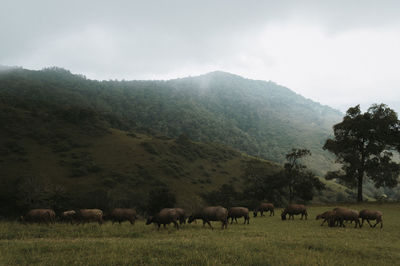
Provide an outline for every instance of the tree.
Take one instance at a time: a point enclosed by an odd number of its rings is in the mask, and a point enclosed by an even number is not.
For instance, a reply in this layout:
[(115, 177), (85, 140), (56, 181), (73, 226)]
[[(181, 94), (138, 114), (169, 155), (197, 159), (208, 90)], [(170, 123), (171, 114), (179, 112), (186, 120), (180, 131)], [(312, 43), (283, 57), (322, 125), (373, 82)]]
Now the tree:
[(154, 214), (158, 213), (161, 209), (166, 208), (173, 208), (176, 202), (176, 198), (174, 194), (172, 194), (168, 187), (164, 186), (161, 186), (150, 191), (149, 193), (148, 200), (147, 209), (150, 214)]
[(329, 172), (325, 178), (330, 179), (336, 178), (349, 186), (358, 188), (357, 201), (363, 202), (363, 181), (368, 178), (372, 180), (377, 188), (384, 186), (393, 187), (397, 185), (400, 168), (399, 164), (392, 161), (393, 151), (400, 151), (400, 122), (395, 112), (384, 104), (373, 104), (366, 113), (361, 113), (359, 105), (349, 108), (342, 122), (333, 126), (334, 134), (334, 139), (327, 139), (323, 148), (335, 154), (337, 161), (342, 164), (341, 170), (337, 171)]
[(282, 171), (278, 171), (277, 169), (271, 167), (271, 165), (260, 160), (252, 160), (247, 163), (244, 174), (245, 183), (246, 185), (243, 192), (243, 199), (250, 200), (249, 204), (254, 208), (258, 205), (260, 201), (266, 201), (274, 203), (276, 205), (282, 205), (286, 204), (285, 196), (287, 195), (285, 188), (284, 180), (282, 177)]
[(235, 189), (232, 184), (222, 184), (224, 185), (220, 186), (218, 190), (214, 190), (205, 194), (204, 192), (202, 196), (209, 205), (215, 205), (213, 206), (220, 205), (229, 208), (239, 205), (241, 199), (241, 195)]
[(245, 193), (250, 196), (259, 200), (267, 199), (275, 203), (282, 204), (288, 202), (282, 198), (287, 197), (290, 204), (295, 199), (299, 199), (305, 201), (309, 201), (313, 199), (315, 191), (319, 191), (325, 188), (325, 185), (316, 177), (314, 173), (308, 170), (307, 167), (299, 162), (303, 157), (311, 155), (310, 151), (306, 149), (292, 149), (292, 151), (286, 155), (287, 162), (284, 166), (284, 169), (278, 172), (272, 172), (267, 168), (253, 164), (249, 164), (245, 173), (248, 183)]
[(298, 162), (306, 156), (311, 156), (311, 152), (306, 149), (293, 149), (290, 153), (286, 154), (287, 163), (285, 163), (283, 173), (284, 183), (288, 190), (289, 198), (289, 203), (292, 203), (293, 199), (296, 197), (300, 199), (308, 201), (313, 199), (315, 189), (316, 190), (321, 190), (325, 188), (325, 185), (317, 178), (313, 172), (309, 171), (305, 165)]

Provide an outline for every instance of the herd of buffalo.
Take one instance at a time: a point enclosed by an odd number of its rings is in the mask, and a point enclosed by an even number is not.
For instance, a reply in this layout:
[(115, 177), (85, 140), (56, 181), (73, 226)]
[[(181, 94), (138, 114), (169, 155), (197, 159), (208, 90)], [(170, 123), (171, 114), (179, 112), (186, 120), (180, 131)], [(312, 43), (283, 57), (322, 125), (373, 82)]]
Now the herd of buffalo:
[[(180, 225), (198, 220), (203, 220), (203, 227), (206, 223), (212, 228), (211, 221), (218, 221), (222, 223), (222, 229), (227, 228), (230, 217), (232, 225), (234, 219), (237, 224), (237, 218), (244, 218), (244, 224), (249, 224), (250, 217), (248, 208), (242, 207), (233, 207), (228, 210), (221, 206), (208, 206), (189, 215), (181, 208), (165, 208), (155, 215), (147, 217), (145, 225), (156, 224), (159, 230), (161, 225), (165, 226), (172, 223), (178, 230)], [(47, 224), (54, 223), (58, 220), (63, 222), (79, 224), (83, 224), (89, 222), (97, 222), (101, 225), (105, 221), (112, 221), (112, 223), (128, 221), (133, 225), (138, 217), (134, 209), (117, 208), (108, 213), (104, 213), (99, 209), (84, 209), (64, 211), (57, 218), (54, 211), (50, 209), (31, 209), (25, 216), (21, 216), (21, 222), (26, 223), (32, 223)], [(326, 221), (330, 227), (338, 226), (345, 227), (344, 222), (355, 222), (355, 227), (362, 227), (365, 219), (372, 228), (380, 223), (383, 228), (382, 212), (373, 210), (363, 210), (359, 212), (355, 210), (340, 207), (317, 215), (316, 220), (323, 219), (322, 226)], [(299, 204), (291, 204), (282, 211), (281, 216), (282, 220), (290, 219), (294, 219), (294, 215), (301, 215), (301, 219), (308, 216), (306, 206)], [(270, 203), (262, 203), (252, 211), (255, 218), (259, 212), (262, 217), (265, 212), (269, 212), (270, 216), (274, 216), (274, 205)], [(371, 225), (370, 220), (376, 220), (375, 224)]]

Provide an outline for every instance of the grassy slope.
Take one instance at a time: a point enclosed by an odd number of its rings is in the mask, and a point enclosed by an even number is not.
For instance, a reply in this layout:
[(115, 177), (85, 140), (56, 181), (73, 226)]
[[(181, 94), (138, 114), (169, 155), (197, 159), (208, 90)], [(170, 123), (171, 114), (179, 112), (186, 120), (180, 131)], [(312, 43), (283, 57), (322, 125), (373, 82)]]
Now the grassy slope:
[(400, 215), (399, 217), (400, 205), (396, 204), (372, 205), (364, 205), (347, 206), (359, 210), (365, 208), (378, 209), (384, 212), (384, 229), (370, 228), (367, 224), (361, 229), (355, 229), (350, 225), (345, 228), (330, 228), (326, 226), (320, 227), (321, 221), (315, 221), (315, 215), (333, 207), (309, 207), (309, 220), (301, 221), (298, 216), (292, 221), (281, 221), (278, 216), (272, 217), (254, 218), (250, 220), (250, 225), (235, 224), (222, 231), (219, 223), (213, 223), (216, 229), (202, 228), (200, 223), (183, 226), (178, 232), (171, 226), (158, 232), (154, 226), (145, 226), (143, 221), (139, 221), (133, 226), (127, 223), (113, 226), (109, 223), (100, 227), (96, 224), (81, 226), (74, 226), (58, 224), (49, 227), (36, 225), (26, 226), (13, 222), (0, 222), (0, 265), (126, 265), (172, 265), (176, 264), (193, 265), (362, 265), (397, 265), (400, 258)]
[[(241, 179), (247, 161), (255, 159), (221, 145), (212, 143), (205, 144), (189, 141), (181, 143), (174, 139), (158, 137), (112, 129), (86, 129), (63, 121), (50, 119), (46, 122), (42, 121), (43, 117), (35, 117), (28, 113), (17, 109), (12, 109), (12, 116), (8, 117), (11, 122), (1, 133), (0, 149), (0, 164), (2, 171), (2, 192), (6, 193), (15, 189), (15, 181), (20, 177), (33, 176), (48, 184), (62, 185), (72, 198), (92, 191), (102, 190), (106, 192), (117, 187), (125, 186), (135, 191), (145, 192), (162, 183), (167, 185), (177, 197), (178, 204), (184, 207), (193, 208), (202, 203), (199, 194), (213, 190), (226, 183), (230, 183), (240, 189), (243, 185)], [(274, 163), (264, 161), (273, 172), (281, 166)], [(94, 166), (100, 169), (95, 171), (90, 170)]]
[[(33, 176), (49, 184), (62, 186), (71, 198), (78, 198), (88, 193), (89, 200), (92, 194), (115, 192), (115, 194), (146, 193), (152, 188), (162, 183), (167, 185), (176, 195), (178, 205), (191, 209), (203, 204), (200, 194), (218, 189), (222, 184), (230, 183), (239, 190), (243, 187), (242, 178), (247, 162), (256, 159), (216, 143), (180, 142), (173, 139), (111, 129), (105, 129), (104, 125), (94, 123), (89, 127), (66, 122), (56, 117), (47, 116), (43, 114), (36, 114), (17, 108), (3, 107), (1, 117), (5, 122), (0, 133), (0, 165), (2, 172), (0, 191), (9, 200), (16, 192), (16, 180), (21, 177)], [(336, 201), (336, 192), (342, 190), (347, 194), (344, 188), (332, 182), (327, 182), (329, 190), (316, 198), (316, 202)], [(271, 162), (263, 161), (271, 172), (279, 170), (281, 166)], [(95, 202), (88, 206), (81, 207), (98, 207)], [(90, 202), (83, 198), (82, 204)], [(12, 210), (4, 210), (4, 215)]]

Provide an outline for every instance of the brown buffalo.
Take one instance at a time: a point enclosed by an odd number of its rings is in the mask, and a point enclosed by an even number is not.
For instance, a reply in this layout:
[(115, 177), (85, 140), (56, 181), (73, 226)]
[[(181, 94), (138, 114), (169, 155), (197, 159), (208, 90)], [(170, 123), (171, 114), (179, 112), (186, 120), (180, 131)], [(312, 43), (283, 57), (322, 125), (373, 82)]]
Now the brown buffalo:
[(116, 221), (117, 222), (120, 224), (122, 223), (120, 222), (129, 221), (133, 226), (135, 223), (136, 218), (137, 220), (137, 215), (136, 210), (132, 209), (124, 208), (115, 208), (108, 214), (104, 216), (104, 220), (111, 220), (113, 225)]
[(21, 216), (20, 218), (22, 223), (36, 223), (49, 225), (49, 223), (54, 223), (55, 221), (55, 212), (51, 209), (31, 209), (25, 216)]
[(248, 208), (242, 207), (233, 207), (229, 209), (228, 214), (228, 221), (230, 217), (231, 219), (231, 223), (232, 225), (234, 218), (237, 224), (237, 218), (244, 217), (244, 224), (249, 224), (249, 219), (250, 219), (249, 215), (249, 211)]
[(260, 212), (260, 216), (266, 216), (262, 214), (264, 213), (262, 212), (270, 212), (270, 216), (274, 216), (274, 205), (271, 203), (261, 203), (253, 212), (253, 216), (256, 217), (258, 213), (259, 212)]
[(103, 222), (103, 211), (99, 209), (81, 209), (76, 211), (76, 220), (78, 225), (82, 223), (83, 224), (87, 223), (88, 222), (98, 222), (100, 226)]
[(179, 218), (178, 216), (179, 223), (180, 225), (185, 224), (186, 224), (186, 213), (184, 209), (180, 208), (173, 208), (177, 211)]
[[(383, 228), (383, 223), (382, 216), (383, 216), (382, 212), (375, 210), (370, 210), (364, 209), (359, 212), (359, 218), (363, 219), (362, 220), (360, 227), (362, 227), (364, 223), (364, 220), (368, 220), (367, 221), (371, 228), (372, 227), (377, 227), (375, 226), (379, 223), (381, 223), (381, 228)], [(376, 220), (376, 223), (372, 226), (369, 220)]]
[(304, 216), (307, 221), (307, 215), (308, 217), (307, 211), (305, 206), (300, 204), (291, 204), (284, 209), (281, 214), (281, 218), (282, 220), (286, 220), (286, 215), (289, 214), (289, 221), (291, 217), (293, 221), (294, 219), (294, 215), (298, 215), (301, 214), (301, 220), (302, 220)]
[(335, 211), (333, 210), (329, 211), (327, 211), (323, 213), (316, 216), (316, 220), (323, 219), (324, 219), (321, 225), (322, 227), (325, 222), (327, 222), (330, 226), (332, 225), (328, 222), (334, 217), (335, 214)]
[(357, 228), (357, 226), (362, 227), (360, 226), (359, 217), (359, 212), (355, 210), (344, 208), (340, 208), (335, 208), (334, 210), (335, 214), (331, 217), (331, 221), (330, 224), (335, 224), (336, 221), (341, 227), (345, 227), (344, 222), (344, 221), (348, 221), (355, 222), (355, 228)]
[(67, 210), (69, 211), (65, 211), (61, 213), (60, 217), (61, 221), (66, 222), (68, 222), (72, 224), (74, 219), (76, 218), (76, 211), (72, 210)]
[(159, 213), (154, 216), (150, 216), (147, 218), (146, 225), (153, 223), (158, 225), (158, 231), (161, 225), (163, 225), (165, 229), (167, 223), (168, 224), (173, 223), (177, 230), (179, 227), (178, 222), (179, 218), (179, 214), (175, 209), (171, 208), (163, 208)]
[(188, 223), (192, 223), (194, 220), (198, 219), (202, 219), (203, 221), (203, 228), (207, 222), (211, 229), (213, 229), (212, 225), (211, 225), (210, 221), (221, 221), (222, 225), (222, 229), (227, 228), (228, 220), (228, 213), (227, 209), (221, 206), (210, 206), (202, 209), (202, 210), (191, 215), (188, 220)]

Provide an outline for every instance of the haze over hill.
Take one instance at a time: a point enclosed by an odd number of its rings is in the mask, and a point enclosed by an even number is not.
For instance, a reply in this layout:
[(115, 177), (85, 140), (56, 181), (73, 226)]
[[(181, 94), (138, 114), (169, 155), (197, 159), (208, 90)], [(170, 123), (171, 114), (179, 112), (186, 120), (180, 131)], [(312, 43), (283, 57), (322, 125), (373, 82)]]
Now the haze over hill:
[[(333, 160), (321, 148), (331, 131), (331, 126), (342, 118), (342, 114), (338, 111), (305, 98), (286, 88), (271, 82), (246, 79), (236, 75), (217, 71), (199, 76), (163, 81), (102, 81), (90, 80), (60, 68), (50, 68), (39, 71), (5, 67), (0, 73), (0, 164), (3, 172), (1, 182), (3, 202), (13, 203), (5, 206), (4, 213), (15, 211), (35, 196), (44, 201), (42, 194), (51, 197), (47, 202), (62, 201), (64, 205), (69, 203), (78, 208), (84, 202), (91, 206), (102, 206), (106, 208), (120, 204), (127, 206), (138, 206), (147, 200), (148, 192), (155, 187), (167, 188), (177, 196), (178, 204), (191, 208), (202, 201), (202, 196), (226, 184), (240, 191), (245, 188), (246, 169), (254, 163), (268, 174), (279, 171), (281, 166), (272, 162), (282, 163), (286, 154), (293, 148), (304, 148), (312, 150), (313, 156), (304, 163), (320, 175), (333, 167)], [(351, 198), (352, 191), (328, 181), (328, 190), (317, 196), (323, 202)], [(367, 189), (366, 194), (373, 196), (373, 189)], [(258, 156), (258, 160), (243, 153)]]
[(138, 129), (175, 138), (185, 132), (193, 141), (223, 143), (248, 154), (257, 156), (276, 162), (283, 162), (285, 154), (294, 147), (310, 149), (314, 156), (308, 161), (311, 167), (321, 173), (331, 168), (331, 161), (328, 154), (321, 150), (322, 145), (332, 131), (331, 126), (342, 119), (342, 114), (338, 111), (305, 98), (284, 87), (271, 82), (246, 79), (236, 75), (218, 71), (199, 76), (165, 81), (103, 81), (89, 80), (81, 75), (73, 75), (69, 71), (58, 68), (52, 68), (39, 71), (33, 71), (22, 69), (2, 72), (0, 88), (2, 97), (8, 97), (33, 104), (46, 105), (55, 105), (59, 108), (73, 108), (88, 109), (112, 120), (113, 126), (120, 129)]

